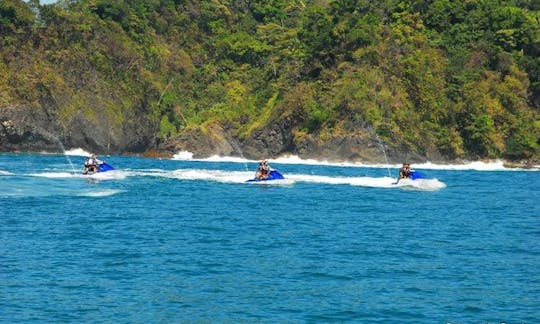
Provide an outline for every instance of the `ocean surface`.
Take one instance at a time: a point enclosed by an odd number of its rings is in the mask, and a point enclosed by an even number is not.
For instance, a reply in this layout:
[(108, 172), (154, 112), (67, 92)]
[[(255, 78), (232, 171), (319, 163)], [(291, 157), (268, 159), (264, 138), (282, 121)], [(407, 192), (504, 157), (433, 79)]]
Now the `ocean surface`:
[(336, 164), (288, 158), (268, 161), (285, 176), (285, 181), (245, 183), (254, 176), (256, 161), (234, 158), (195, 160), (185, 152), (170, 160), (120, 156), (100, 156), (118, 170), (86, 177), (81, 174), (85, 151), (76, 150), (63, 154), (0, 154), (0, 322), (23, 322), (339, 322), (384, 323), (540, 323), (540, 170), (507, 170), (501, 164), (437, 165), (411, 165), (426, 178), (394, 184), (399, 165)]

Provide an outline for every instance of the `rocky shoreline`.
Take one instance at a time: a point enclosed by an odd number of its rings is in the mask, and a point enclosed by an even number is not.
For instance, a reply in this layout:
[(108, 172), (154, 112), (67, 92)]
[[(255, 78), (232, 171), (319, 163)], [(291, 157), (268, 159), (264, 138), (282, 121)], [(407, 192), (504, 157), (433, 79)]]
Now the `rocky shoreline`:
[[(105, 121), (91, 121), (75, 116), (69, 124), (58, 123), (55, 115), (43, 108), (19, 107), (2, 107), (0, 111), (0, 152), (47, 152), (62, 153), (68, 148), (81, 148), (103, 155), (115, 154), (126, 155), (136, 155), (157, 158), (171, 158), (180, 151), (190, 151), (194, 158), (206, 158), (212, 156), (231, 156), (255, 160), (290, 155), (295, 155), (302, 159), (311, 159), (336, 163), (375, 163), (396, 164), (405, 161), (412, 163), (461, 164), (468, 163), (476, 159), (458, 160), (445, 158), (438, 152), (419, 153), (397, 148), (381, 143), (372, 132), (361, 130), (349, 133), (329, 136), (323, 140), (316, 136), (296, 133), (293, 122), (286, 120), (254, 131), (249, 137), (243, 138), (237, 135), (232, 127), (225, 125), (211, 125), (204, 128), (197, 126), (185, 130), (173, 139), (161, 141), (156, 137), (155, 131), (147, 120), (132, 121), (117, 129), (109, 127)], [(539, 168), (540, 160), (532, 160), (504, 161), (503, 165), (508, 168), (521, 168), (526, 169)], [(488, 160), (478, 160), (484, 162), (493, 162)]]
[[(432, 161), (428, 160), (422, 161), (409, 161), (413, 164), (425, 163), (427, 162), (439, 165), (466, 165), (472, 163), (480, 162), (488, 164), (502, 162), (503, 167), (510, 169), (522, 169), (526, 170), (533, 169), (540, 169), (540, 161), (536, 160), (522, 160), (518, 161), (498, 160), (491, 160), (484, 159), (475, 161), (463, 160), (441, 161)], [(112, 152), (92, 151), (101, 156), (106, 155), (135, 156), (157, 159), (171, 159), (181, 151), (174, 152), (163, 150), (148, 150), (141, 153), (127, 152)], [(349, 160), (338, 159), (338, 160), (329, 159), (324, 156), (313, 157), (309, 157), (294, 155), (303, 160), (312, 160), (337, 164), (344, 163), (386, 163), (381, 161)], [(39, 154), (63, 154), (66, 152), (61, 149), (25, 150), (16, 149), (14, 150), (7, 150), (1, 149), (0, 153)], [(193, 159), (203, 159), (216, 156), (225, 157), (241, 158), (251, 160), (260, 160), (257, 158), (251, 158), (241, 155), (202, 154), (186, 151), (193, 154)], [(275, 159), (283, 156), (269, 156), (268, 159)], [(394, 162), (388, 164), (398, 164), (401, 162)]]

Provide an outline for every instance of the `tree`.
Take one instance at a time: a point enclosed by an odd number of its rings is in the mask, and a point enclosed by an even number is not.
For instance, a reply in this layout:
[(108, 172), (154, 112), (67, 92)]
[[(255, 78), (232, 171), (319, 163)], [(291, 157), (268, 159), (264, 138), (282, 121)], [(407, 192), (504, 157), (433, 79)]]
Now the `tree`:
[(0, 3), (0, 35), (3, 35), (15, 32), (22, 29), (29, 29), (34, 23), (36, 19), (34, 14), (28, 5), (24, 2), (20, 0), (2, 0)]

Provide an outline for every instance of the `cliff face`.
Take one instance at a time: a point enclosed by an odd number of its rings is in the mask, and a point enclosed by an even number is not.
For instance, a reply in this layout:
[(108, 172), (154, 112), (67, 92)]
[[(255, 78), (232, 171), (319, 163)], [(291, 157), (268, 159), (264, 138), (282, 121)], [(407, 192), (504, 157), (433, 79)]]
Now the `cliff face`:
[(163, 142), (156, 147), (161, 156), (169, 156), (179, 151), (188, 151), (194, 153), (195, 158), (205, 158), (213, 155), (226, 156), (237, 156), (255, 160), (277, 157), (284, 155), (296, 155), (304, 159), (324, 160), (337, 162), (341, 161), (375, 163), (399, 163), (403, 161), (421, 162), (426, 161), (445, 161), (444, 157), (437, 151), (422, 154), (413, 149), (401, 148), (394, 145), (388, 145), (381, 141), (371, 129), (358, 129), (336, 134), (327, 134), (323, 140), (320, 135), (304, 134), (298, 130), (297, 122), (290, 119), (276, 120), (259, 129), (254, 130), (250, 136), (246, 138), (236, 135), (235, 130), (229, 126), (213, 125), (204, 128), (196, 127), (185, 131), (177, 138)]
[[(149, 120), (133, 118), (126, 119), (132, 121), (117, 129), (111, 129), (106, 119), (91, 122), (82, 116), (74, 117), (68, 126), (59, 124), (54, 116), (41, 109), (9, 106), (0, 108), (0, 152), (55, 152), (62, 153), (64, 149), (80, 148), (101, 154), (114, 154), (137, 153), (158, 157), (170, 157), (180, 151), (191, 151), (197, 159), (216, 155), (221, 156), (236, 156), (256, 160), (291, 154), (305, 159), (373, 163), (399, 163), (403, 161), (416, 162), (452, 162), (437, 151), (421, 153), (411, 149), (382, 142), (371, 130), (360, 129), (344, 134), (327, 136), (323, 141), (319, 136), (299, 134), (291, 121), (277, 122), (256, 130), (249, 138), (239, 138), (230, 126), (214, 125), (204, 128), (196, 127), (186, 130), (173, 139), (158, 142), (155, 127)], [(533, 167), (540, 163), (536, 158), (509, 164), (510, 167)]]
[(56, 110), (49, 111), (40, 107), (18, 106), (20, 107), (9, 106), (0, 108), (0, 151), (62, 152), (66, 148), (75, 148), (80, 147), (90, 151), (105, 153), (122, 153), (126, 152), (139, 153), (155, 146), (156, 141), (155, 132), (155, 126), (142, 114), (134, 114), (125, 118), (125, 122), (117, 128), (110, 127), (110, 121), (105, 117), (100, 117), (95, 120), (91, 120), (80, 114), (74, 116), (64, 123), (60, 123)]

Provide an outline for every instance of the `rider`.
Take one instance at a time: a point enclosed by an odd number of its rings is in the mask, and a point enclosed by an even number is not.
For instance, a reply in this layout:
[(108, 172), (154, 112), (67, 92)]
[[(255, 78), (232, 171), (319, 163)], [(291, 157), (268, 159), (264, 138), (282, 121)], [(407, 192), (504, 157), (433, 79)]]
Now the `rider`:
[(405, 179), (409, 177), (410, 175), (410, 164), (405, 162), (404, 162), (399, 172), (399, 179)]
[(91, 154), (85, 162), (84, 167), (84, 174), (92, 174), (98, 172), (99, 168), (97, 167), (104, 162), (100, 160), (99, 160), (95, 154)]
[(269, 167), (268, 162), (266, 159), (259, 162), (259, 165), (256, 172), (256, 178), (260, 180), (268, 178), (270, 171), (270, 165)]

